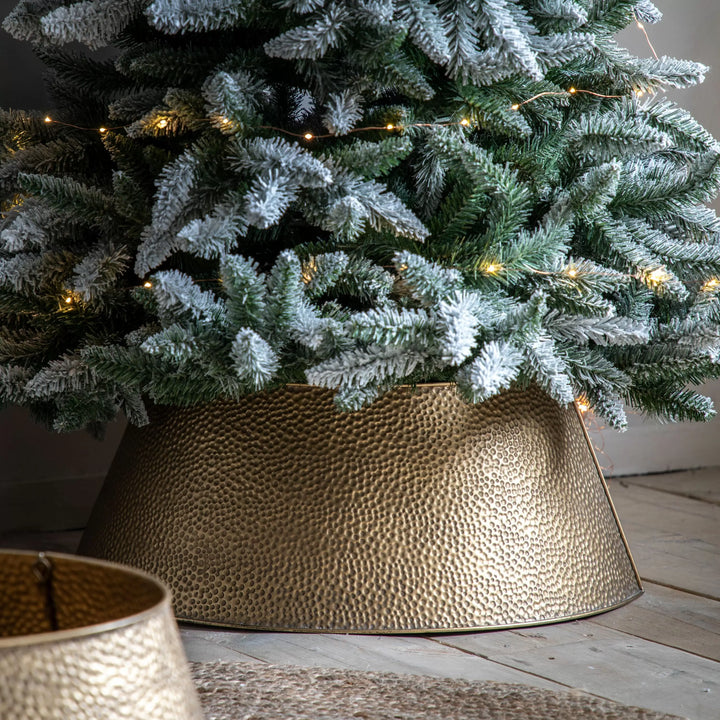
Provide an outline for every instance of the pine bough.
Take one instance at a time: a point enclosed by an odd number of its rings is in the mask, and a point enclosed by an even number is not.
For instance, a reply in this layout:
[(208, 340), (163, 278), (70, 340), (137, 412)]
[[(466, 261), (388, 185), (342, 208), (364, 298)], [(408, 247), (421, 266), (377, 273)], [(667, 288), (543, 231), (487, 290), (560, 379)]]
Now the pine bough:
[[(23, 0), (3, 24), (16, 38), (34, 42), (51, 70), (50, 90), (58, 107), (46, 123), (44, 113), (1, 111), (0, 402), (24, 404), (58, 430), (99, 427), (122, 409), (138, 425), (147, 421), (144, 400), (182, 405), (240, 396), (294, 381), (331, 388), (341, 410), (358, 410), (402, 382), (453, 381), (468, 402), (483, 402), (504, 389), (535, 382), (562, 404), (583, 396), (613, 427), (624, 428), (626, 403), (671, 420), (706, 419), (714, 413), (710, 402), (687, 387), (720, 376), (720, 222), (706, 204), (719, 192), (720, 146), (688, 113), (653, 92), (701, 83), (707, 68), (685, 60), (635, 58), (614, 43), (614, 34), (632, 21), (658, 22), (661, 13), (647, 0), (115, 0)], [(70, 41), (118, 48), (110, 63), (62, 47)]]

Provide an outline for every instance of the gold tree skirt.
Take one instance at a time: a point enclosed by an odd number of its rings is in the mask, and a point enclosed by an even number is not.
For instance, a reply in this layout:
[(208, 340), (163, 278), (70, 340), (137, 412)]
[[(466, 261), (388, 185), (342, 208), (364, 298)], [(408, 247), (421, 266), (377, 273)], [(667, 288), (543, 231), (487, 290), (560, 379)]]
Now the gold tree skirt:
[(218, 402), (191, 408), (155, 408), (151, 425), (127, 430), (84, 535), (79, 552), (137, 567), (157, 576), (170, 586), (178, 619), (234, 627), (332, 632), (399, 633), (510, 627), (581, 617), (619, 606), (641, 593), (639, 580), (582, 423), (574, 408), (561, 407), (537, 388), (507, 392), (475, 407), (463, 401), (451, 385), (398, 388), (358, 413), (338, 413), (327, 390), (302, 385), (250, 396), (236, 403)]

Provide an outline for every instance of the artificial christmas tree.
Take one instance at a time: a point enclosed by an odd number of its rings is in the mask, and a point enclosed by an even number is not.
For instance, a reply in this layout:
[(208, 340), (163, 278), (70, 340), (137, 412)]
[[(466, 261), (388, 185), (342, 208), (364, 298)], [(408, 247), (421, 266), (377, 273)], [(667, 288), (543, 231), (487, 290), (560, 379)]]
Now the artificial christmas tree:
[[(624, 403), (670, 419), (708, 419), (712, 403), (686, 386), (719, 375), (720, 223), (704, 205), (718, 190), (718, 143), (685, 112), (657, 95), (660, 89), (699, 83), (706, 69), (687, 60), (633, 58), (613, 41), (615, 32), (634, 20), (654, 23), (660, 15), (649, 0), (280, 0), (270, 3), (247, 0), (97, 0), (79, 3), (27, 0), (4, 23), (16, 37), (33, 41), (52, 70), (58, 109), (49, 115), (7, 112), (3, 117), (5, 156), (0, 176), (5, 200), (0, 269), (2, 314), (0, 391), (5, 401), (27, 405), (57, 429), (96, 428), (122, 409), (137, 426), (147, 422), (146, 402), (183, 406), (241, 398), (300, 382), (332, 389), (338, 409), (358, 412), (398, 385), (450, 381), (469, 403), (482, 403), (506, 390), (537, 386), (562, 406), (580, 396), (614, 428), (625, 425)], [(114, 46), (113, 58), (101, 61), (62, 48), (75, 39), (91, 47)]]

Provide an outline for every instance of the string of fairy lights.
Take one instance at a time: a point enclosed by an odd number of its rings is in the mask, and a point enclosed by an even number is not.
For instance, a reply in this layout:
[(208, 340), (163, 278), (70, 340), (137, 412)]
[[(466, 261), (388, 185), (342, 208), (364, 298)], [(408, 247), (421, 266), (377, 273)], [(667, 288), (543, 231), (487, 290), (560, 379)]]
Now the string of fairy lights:
[[(511, 110), (517, 111), (524, 106), (544, 97), (551, 96), (563, 96), (570, 97), (582, 94), (589, 95), (604, 99), (620, 99), (623, 95), (605, 94), (572, 86), (565, 90), (540, 92), (521, 102), (514, 103), (509, 106)], [(365, 126), (349, 130), (348, 134), (361, 132), (380, 131), (399, 131), (409, 128), (461, 126), (469, 128), (472, 124), (468, 118), (463, 118), (457, 122), (419, 123), (400, 124), (390, 123), (380, 126)], [(260, 125), (257, 129), (270, 130), (309, 141), (337, 137), (333, 133), (315, 134), (309, 131), (299, 133), (279, 127), (268, 125)], [(123, 130), (126, 126), (117, 126), (111, 127), (101, 126), (97, 128), (79, 126), (45, 116), (44, 121), (48, 124), (55, 124), (82, 130), (97, 130), (102, 136), (111, 130)], [(639, 19), (637, 14), (633, 12), (636, 26), (642, 33), (655, 59), (659, 59), (645, 26)], [(205, 120), (226, 127), (230, 127), (235, 123), (229, 118), (223, 116), (210, 120)], [(170, 123), (169, 118), (161, 117), (155, 123), (155, 129), (166, 129)], [(642, 97), (646, 91), (638, 87), (634, 92), (636, 96)]]
[[(352, 128), (345, 134), (352, 134), (377, 131), (400, 132), (412, 128), (419, 128), (458, 127), (470, 128), (474, 125), (469, 118), (463, 118), (457, 121), (434, 122), (390, 123), (383, 125), (372, 125)], [(521, 102), (510, 105), (509, 109), (515, 111), (543, 97), (552, 96), (561, 96), (570, 97), (582, 94), (589, 95), (604, 99), (620, 99), (622, 95), (601, 93), (572, 86), (566, 90), (540, 92)], [(310, 142), (311, 141), (338, 137), (333, 133), (313, 133), (309, 131), (297, 132), (277, 126), (269, 125), (258, 125), (255, 129), (264, 130), (269, 130)], [(45, 124), (54, 124), (81, 130), (95, 130), (104, 136), (111, 130), (123, 130), (126, 126), (118, 126), (110, 127), (102, 126), (97, 128), (85, 127), (55, 119), (47, 115), (44, 119)], [(204, 122), (218, 124), (229, 129), (234, 124), (230, 118), (221, 116), (213, 119), (203, 119)], [(169, 118), (160, 118), (153, 123), (156, 129), (166, 129), (170, 123)], [(644, 94), (644, 90), (639, 89), (634, 92), (639, 96)]]
[(644, 24), (640, 20), (637, 15), (635, 11), (633, 11), (633, 16), (635, 20), (636, 27), (642, 32), (647, 43), (655, 59), (658, 61), (659, 57), (651, 41), (648, 33)]
[[(466, 117), (456, 121), (428, 123), (388, 123), (384, 125), (370, 125), (350, 129), (348, 134), (368, 132), (400, 132), (412, 128), (457, 127), (472, 129), (473, 125), (472, 121)], [(525, 106), (545, 97), (565, 97), (572, 98), (581, 95), (586, 95), (604, 99), (620, 99), (623, 95), (599, 93), (593, 90), (572, 86), (565, 90), (540, 92), (522, 101), (511, 104), (508, 109), (518, 112)], [(652, 288), (658, 288), (673, 277), (663, 266), (647, 272), (623, 275), (638, 280)], [(285, 128), (269, 125), (261, 125), (256, 129), (267, 130), (293, 137), (309, 142), (337, 137), (332, 133), (295, 132)], [(561, 277), (577, 280), (584, 274), (572, 264), (557, 272), (549, 272), (527, 267), (509, 269), (514, 272)], [(125, 126), (103, 126), (95, 128), (81, 126), (54, 119), (48, 115), (44, 119), (44, 123), (70, 127), (79, 130), (96, 131), (103, 135), (114, 130), (124, 130)], [(507, 269), (501, 262), (491, 262), (480, 268), (480, 272), (500, 279)], [(635, 26), (642, 32), (655, 60), (659, 58), (645, 26), (634, 13)], [(224, 129), (231, 129), (235, 123), (229, 118), (223, 116), (204, 120)], [(720, 278), (710, 278), (700, 287), (704, 292), (720, 292)], [(160, 117), (153, 122), (156, 129), (163, 130), (169, 127), (173, 118)], [(66, 291), (63, 298), (65, 306), (71, 306), (80, 300), (76, 293)], [(586, 400), (578, 399), (576, 404), (580, 412), (586, 412), (590, 406)], [(633, 93), (638, 97), (642, 97), (646, 92), (641, 88), (637, 88)], [(152, 289), (152, 282), (146, 279), (141, 286), (146, 289)], [(623, 273), (613, 273), (616, 278)]]

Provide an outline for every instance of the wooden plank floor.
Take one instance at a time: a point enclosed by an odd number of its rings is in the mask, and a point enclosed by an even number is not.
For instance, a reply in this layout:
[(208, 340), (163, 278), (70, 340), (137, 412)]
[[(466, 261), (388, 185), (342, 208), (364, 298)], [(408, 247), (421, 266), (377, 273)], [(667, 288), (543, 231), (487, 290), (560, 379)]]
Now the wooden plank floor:
[[(696, 720), (720, 719), (720, 467), (698, 471), (610, 480), (611, 493), (645, 586), (645, 595), (623, 608), (584, 620), (517, 630), (426, 636), (378, 636), (249, 632), (182, 626), (181, 633), (189, 659), (204, 662), (224, 660), (387, 671), (469, 679), (525, 683), (548, 688), (572, 688), (628, 704), (651, 708)], [(73, 550), (79, 533), (57, 534), (18, 534), (0, 539), (0, 546)]]

